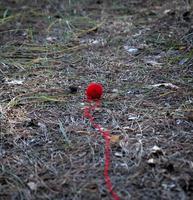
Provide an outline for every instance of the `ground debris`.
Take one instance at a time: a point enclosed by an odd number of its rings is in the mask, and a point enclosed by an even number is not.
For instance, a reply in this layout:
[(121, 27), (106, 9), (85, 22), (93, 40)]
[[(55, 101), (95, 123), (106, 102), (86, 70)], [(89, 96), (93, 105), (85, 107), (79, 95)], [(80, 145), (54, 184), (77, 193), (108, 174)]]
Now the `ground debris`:
[(192, 35), (193, 13), (189, 6), (190, 1), (173, 0), (169, 1), (137, 0), (91, 1), (65, 1), (41, 0), (31, 1), (12, 0), (1, 1), (0, 12), (0, 36), (1, 40), (0, 57), (0, 156), (1, 163), (0, 172), (0, 199), (36, 199), (95, 200), (102, 199), (107, 200), (111, 198), (105, 186), (103, 171), (104, 163), (105, 141), (83, 116), (83, 111), (89, 104), (85, 99), (85, 88), (91, 82), (100, 82), (104, 87), (104, 94), (102, 98), (100, 107), (93, 111), (94, 120), (110, 133), (111, 160), (109, 172), (113, 186), (123, 200), (131, 199), (148, 200), (165, 199), (186, 200), (193, 199), (193, 148), (193, 113), (193, 77), (192, 65), (193, 45)]

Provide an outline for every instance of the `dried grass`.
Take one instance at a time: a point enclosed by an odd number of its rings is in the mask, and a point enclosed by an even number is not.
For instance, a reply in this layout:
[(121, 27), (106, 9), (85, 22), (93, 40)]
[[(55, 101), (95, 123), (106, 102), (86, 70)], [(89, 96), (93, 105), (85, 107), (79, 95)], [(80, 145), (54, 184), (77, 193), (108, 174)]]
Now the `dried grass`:
[[(188, 39), (191, 35), (188, 31), (188, 25), (184, 22), (173, 19), (171, 13), (163, 14), (166, 4), (173, 9), (173, 5), (179, 5), (174, 1), (169, 2), (133, 1), (117, 1), (107, 8), (105, 4), (94, 4), (90, 0), (82, 3), (75, 1), (68, 1), (64, 9), (60, 1), (38, 1), (37, 6), (20, 0), (18, 6), (14, 6), (8, 1), (1, 4), (0, 35), (3, 44), (0, 49), (1, 66), (0, 71), (1, 84), (0, 91), (0, 157), (1, 161), (0, 172), (0, 199), (72, 199), (76, 200), (85, 199), (111, 199), (110, 195), (106, 189), (103, 175), (104, 159), (104, 140), (83, 116), (84, 89), (90, 81), (99, 81), (104, 85), (105, 91), (101, 108), (93, 113), (95, 120), (105, 128), (111, 130), (111, 157), (110, 176), (116, 190), (122, 199), (189, 199), (193, 198), (192, 170), (193, 156), (192, 145), (193, 111), (192, 74), (192, 46)], [(178, 87), (177, 90), (163, 86), (150, 88), (149, 85), (158, 85), (162, 83), (170, 83)], [(124, 45), (134, 47), (140, 50), (134, 56), (124, 49)], [(159, 147), (160, 151), (151, 151), (155, 145)], [(188, 58), (187, 62), (179, 65), (180, 60)], [(14, 80), (22, 80), (21, 84), (15, 84)], [(77, 87), (77, 91), (70, 90), (71, 86)], [(37, 8), (42, 6), (42, 10)]]

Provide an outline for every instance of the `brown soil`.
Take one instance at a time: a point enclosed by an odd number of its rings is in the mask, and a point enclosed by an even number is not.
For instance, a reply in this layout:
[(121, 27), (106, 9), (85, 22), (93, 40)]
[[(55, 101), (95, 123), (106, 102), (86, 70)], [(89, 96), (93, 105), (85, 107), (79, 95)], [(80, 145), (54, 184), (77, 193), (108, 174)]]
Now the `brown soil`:
[(0, 124), (0, 200), (16, 199), (85, 200), (105, 200), (113, 199), (106, 188), (103, 174), (104, 166), (104, 139), (90, 124), (88, 120), (83, 118), (84, 98), (85, 89), (91, 81), (100, 82), (105, 88), (101, 109), (93, 113), (98, 123), (111, 131), (111, 164), (109, 173), (115, 190), (123, 200), (186, 200), (193, 199), (193, 22), (193, 10), (187, 1), (177, 0), (166, 1), (138, 0), (127, 1), (117, 0), (112, 1), (94, 0), (75, 1), (45, 0), (28, 1), (20, 0), (7, 0), (1, 2), (0, 9)]

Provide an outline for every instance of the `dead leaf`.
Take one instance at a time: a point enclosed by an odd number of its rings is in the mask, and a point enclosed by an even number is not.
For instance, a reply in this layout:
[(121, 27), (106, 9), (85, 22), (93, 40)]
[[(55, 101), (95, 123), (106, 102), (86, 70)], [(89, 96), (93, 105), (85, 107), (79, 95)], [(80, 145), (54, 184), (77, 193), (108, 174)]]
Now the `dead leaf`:
[(125, 44), (124, 48), (127, 52), (134, 55), (138, 53), (139, 49), (134, 47), (130, 47), (126, 45)]
[(125, 126), (124, 128), (123, 126), (123, 129), (130, 132), (132, 132), (136, 131), (129, 126)]
[(135, 120), (139, 119), (139, 116), (137, 115), (131, 114), (130, 116), (129, 114), (128, 120), (130, 121), (131, 120)]
[(56, 40), (58, 39), (55, 37), (50, 36), (45, 39), (49, 42), (57, 41)]
[(193, 111), (187, 111), (189, 112), (185, 112), (184, 115), (185, 119), (189, 121), (193, 121)]
[(166, 9), (165, 11), (164, 9), (164, 14), (166, 14), (171, 13), (171, 9)]
[(164, 87), (172, 89), (177, 89), (175, 90), (179, 89), (179, 87), (171, 83), (158, 83), (160, 84), (149, 85), (148, 88), (155, 88), (160, 87)]
[(37, 184), (33, 182), (28, 182), (27, 184), (30, 189), (34, 191), (35, 190), (37, 190)]
[(121, 139), (121, 135), (112, 135), (110, 139), (110, 141), (112, 144), (119, 143)]
[(151, 167), (155, 167), (156, 163), (155, 159), (151, 158), (147, 160), (147, 162)]
[(151, 149), (151, 154), (154, 155), (159, 156), (160, 155), (164, 155), (164, 153), (162, 149), (156, 145), (154, 145)]
[(17, 80), (9, 80), (11, 81), (6, 80), (6, 83), (10, 85), (22, 85), (24, 81), (24, 80), (19, 79)]
[(115, 152), (114, 156), (115, 155), (117, 157), (123, 157), (123, 154), (119, 152)]

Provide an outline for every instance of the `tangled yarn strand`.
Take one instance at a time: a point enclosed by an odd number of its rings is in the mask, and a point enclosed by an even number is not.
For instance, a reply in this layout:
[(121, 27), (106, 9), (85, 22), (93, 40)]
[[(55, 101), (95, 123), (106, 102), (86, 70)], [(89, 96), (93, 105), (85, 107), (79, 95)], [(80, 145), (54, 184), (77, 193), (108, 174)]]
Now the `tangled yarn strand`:
[(98, 130), (105, 140), (105, 162), (104, 173), (105, 181), (107, 188), (111, 194), (114, 200), (120, 200), (119, 196), (117, 194), (113, 189), (113, 186), (111, 182), (109, 174), (110, 158), (110, 134), (108, 130), (104, 131), (102, 127), (98, 124), (95, 123), (94, 118), (90, 112), (96, 110), (94, 109), (100, 105), (100, 101), (96, 101), (94, 105), (95, 106), (89, 106), (85, 107), (84, 113), (84, 117), (89, 119), (90, 123), (92, 124), (94, 128)]

